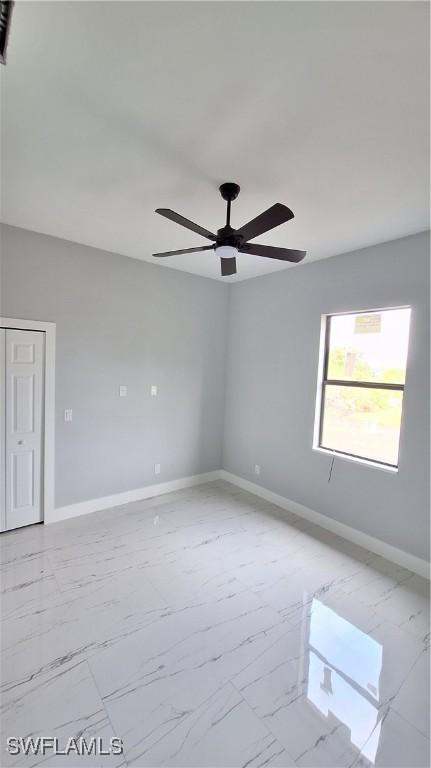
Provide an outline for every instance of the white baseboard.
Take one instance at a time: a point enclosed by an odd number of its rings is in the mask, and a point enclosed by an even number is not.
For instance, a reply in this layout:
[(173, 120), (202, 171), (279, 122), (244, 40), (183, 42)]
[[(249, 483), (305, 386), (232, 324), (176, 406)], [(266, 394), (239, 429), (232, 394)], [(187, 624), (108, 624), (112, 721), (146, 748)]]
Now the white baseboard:
[(419, 575), (428, 579), (430, 578), (430, 563), (418, 557), (397, 548), (371, 536), (298, 503), (288, 499), (261, 486), (222, 469), (219, 474), (220, 478), (254, 494), (274, 504), (314, 523), (325, 529), (350, 541), (401, 566), (410, 570)]
[(52, 523), (78, 516), (157, 496), (219, 479), (227, 481), (303, 518), (308, 520), (335, 534), (418, 574), (426, 578), (430, 579), (430, 564), (426, 561), (340, 522), (241, 477), (224, 470), (213, 471), (111, 495), (73, 504), (55, 509), (52, 515), (45, 519), (45, 523)]
[(45, 524), (53, 523), (74, 517), (90, 513), (157, 496), (218, 479), (220, 478), (220, 471), (217, 470), (144, 487), (107, 496), (76, 503), (54, 509), (53, 514), (44, 520)]

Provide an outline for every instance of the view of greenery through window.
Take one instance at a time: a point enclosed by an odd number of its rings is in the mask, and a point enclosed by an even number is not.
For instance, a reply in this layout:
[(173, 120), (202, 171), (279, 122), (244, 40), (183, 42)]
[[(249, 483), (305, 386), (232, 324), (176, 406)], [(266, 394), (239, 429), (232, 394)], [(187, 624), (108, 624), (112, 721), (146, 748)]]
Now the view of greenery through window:
[[(328, 349), (322, 399), (322, 427), (320, 445), (326, 448), (397, 466), (410, 319), (410, 308), (331, 316), (327, 321)], [(394, 389), (386, 385), (398, 385)]]

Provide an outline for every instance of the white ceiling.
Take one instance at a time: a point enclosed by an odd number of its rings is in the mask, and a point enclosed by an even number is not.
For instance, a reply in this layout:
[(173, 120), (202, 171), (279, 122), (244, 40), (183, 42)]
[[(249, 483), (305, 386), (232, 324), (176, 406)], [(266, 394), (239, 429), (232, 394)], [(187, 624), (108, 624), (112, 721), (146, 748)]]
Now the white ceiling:
[[(260, 238), (259, 242), (307, 250), (307, 262), (428, 228), (428, 3), (409, 2), (172, 2), (18, 2), (14, 8), (7, 66), (2, 68), (2, 124), (3, 222), (150, 261), (152, 252), (202, 245), (208, 242), (153, 213), (156, 207), (169, 207), (214, 231), (224, 224), (225, 207), (217, 186), (226, 180), (239, 182), (243, 191), (233, 205), (232, 226), (239, 226), (277, 201), (293, 208), (296, 219)], [(219, 259), (211, 252), (166, 259), (156, 263), (219, 279)], [(264, 258), (241, 255), (236, 280), (291, 266)]]

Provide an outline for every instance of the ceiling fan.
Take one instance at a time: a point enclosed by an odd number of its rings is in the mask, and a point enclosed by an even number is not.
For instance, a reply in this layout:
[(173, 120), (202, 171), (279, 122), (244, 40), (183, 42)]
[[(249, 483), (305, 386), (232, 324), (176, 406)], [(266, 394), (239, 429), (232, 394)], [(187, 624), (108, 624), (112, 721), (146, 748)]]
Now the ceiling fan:
[(221, 264), (221, 276), (227, 276), (236, 274), (236, 253), (247, 253), (264, 257), (297, 263), (301, 261), (306, 255), (305, 251), (295, 250), (247, 242), (258, 236), (288, 221), (294, 217), (293, 212), (285, 205), (277, 203), (239, 229), (233, 229), (230, 224), (231, 204), (237, 197), (240, 191), (239, 184), (229, 182), (222, 184), (219, 188), (222, 197), (227, 203), (226, 224), (215, 234), (178, 214), (170, 209), (162, 208), (155, 209), (157, 213), (206, 238), (213, 241), (213, 245), (198, 246), (190, 248), (153, 254), (154, 257), (164, 257), (201, 251), (214, 250), (220, 258)]

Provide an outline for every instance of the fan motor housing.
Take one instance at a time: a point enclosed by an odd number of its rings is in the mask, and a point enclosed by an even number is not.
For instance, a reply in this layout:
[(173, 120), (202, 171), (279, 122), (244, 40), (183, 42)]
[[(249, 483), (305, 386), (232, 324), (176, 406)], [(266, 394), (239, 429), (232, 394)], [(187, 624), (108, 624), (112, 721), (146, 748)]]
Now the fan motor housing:
[(238, 248), (243, 244), (244, 238), (235, 231), (230, 225), (226, 225), (226, 226), (217, 230), (217, 236), (216, 247), (224, 245), (228, 245), (233, 247)]

